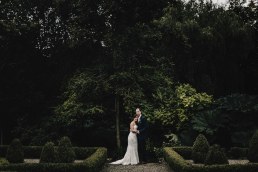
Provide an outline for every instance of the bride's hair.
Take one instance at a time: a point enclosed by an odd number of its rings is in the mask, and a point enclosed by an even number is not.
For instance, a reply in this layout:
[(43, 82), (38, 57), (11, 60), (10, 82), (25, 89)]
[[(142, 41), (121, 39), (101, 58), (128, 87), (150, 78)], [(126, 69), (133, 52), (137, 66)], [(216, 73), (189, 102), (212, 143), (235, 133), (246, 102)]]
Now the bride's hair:
[(137, 118), (137, 114), (136, 113), (132, 120), (137, 124), (138, 124), (138, 120), (136, 121), (133, 119)]

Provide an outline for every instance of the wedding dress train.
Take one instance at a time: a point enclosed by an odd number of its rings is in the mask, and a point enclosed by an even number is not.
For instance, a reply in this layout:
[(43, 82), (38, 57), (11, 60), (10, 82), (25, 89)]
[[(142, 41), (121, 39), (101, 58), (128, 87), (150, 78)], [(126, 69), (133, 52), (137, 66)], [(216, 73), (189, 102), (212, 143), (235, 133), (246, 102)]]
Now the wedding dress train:
[[(137, 135), (136, 133), (130, 132), (128, 138), (128, 144), (126, 152), (123, 158), (124, 159), (121, 159), (111, 163), (109, 164), (114, 164), (131, 165), (129, 164), (134, 165), (139, 163), (138, 148)], [(134, 125), (134, 129), (137, 130), (137, 125)]]

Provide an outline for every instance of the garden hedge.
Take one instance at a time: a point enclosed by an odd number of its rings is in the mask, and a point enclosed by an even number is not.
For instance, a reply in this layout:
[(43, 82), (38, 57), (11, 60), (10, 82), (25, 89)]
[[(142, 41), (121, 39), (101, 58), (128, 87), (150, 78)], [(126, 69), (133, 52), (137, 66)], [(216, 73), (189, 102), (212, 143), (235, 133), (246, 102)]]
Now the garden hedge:
[[(247, 157), (248, 153), (248, 148), (234, 147), (230, 148), (226, 153), (228, 158), (233, 159), (243, 159)], [(178, 153), (185, 159), (192, 159), (192, 147), (190, 146), (176, 146), (178, 147), (173, 147), (174, 150)]]
[(177, 172), (257, 172), (258, 170), (258, 163), (239, 164), (229, 165), (219, 165), (199, 166), (195, 166), (188, 162), (178, 153), (171, 147), (166, 147), (162, 150), (164, 150), (164, 157), (166, 161), (173, 170)]
[(190, 146), (176, 146), (178, 147), (173, 147), (173, 151), (174, 150), (179, 154), (185, 159), (192, 159), (192, 147)]
[[(82, 160), (86, 157), (90, 156), (92, 154), (96, 151), (97, 147), (73, 147), (74, 150), (76, 155), (76, 159), (78, 160)], [(24, 157), (29, 159), (29, 158), (33, 159), (34, 158), (38, 158), (40, 157), (43, 146), (23, 146), (24, 152)], [(0, 148), (0, 157), (5, 157), (7, 152), (7, 150), (9, 146), (7, 145), (1, 145)], [(57, 148), (57, 146), (54, 147)]]
[[(97, 172), (101, 170), (106, 161), (107, 155), (107, 149), (102, 147), (93, 147), (89, 148), (85, 147), (73, 147), (74, 150), (76, 155), (76, 159), (80, 160), (84, 160), (82, 162), (78, 163), (23, 163), (0, 165), (0, 171), (10, 171), (43, 172), (86, 172), (84, 171), (91, 172)], [(24, 154), (25, 158), (39, 158), (42, 148), (41, 146), (24, 146)], [(8, 146), (0, 146), (0, 156), (6, 155), (5, 154)]]

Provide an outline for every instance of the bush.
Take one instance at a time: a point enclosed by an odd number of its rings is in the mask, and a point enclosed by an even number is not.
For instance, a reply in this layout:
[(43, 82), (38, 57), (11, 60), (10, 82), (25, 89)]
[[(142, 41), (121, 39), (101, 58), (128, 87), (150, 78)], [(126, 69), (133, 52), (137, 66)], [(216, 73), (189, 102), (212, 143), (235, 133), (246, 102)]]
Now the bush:
[(258, 170), (258, 163), (237, 164), (233, 164), (231, 165), (227, 164), (211, 165), (205, 166), (193, 165), (184, 160), (182, 156), (180, 155), (174, 150), (170, 147), (165, 147), (164, 150), (164, 158), (169, 165), (174, 171), (179, 172), (257, 172)]
[[(38, 172), (69, 172), (86, 172), (84, 171), (91, 172), (99, 172), (102, 168), (106, 161), (107, 155), (107, 149), (105, 148), (99, 147), (101, 148), (93, 148), (96, 149), (94, 153), (87, 158), (82, 161), (83, 162), (77, 163), (24, 163), (16, 164), (0, 165), (0, 171), (9, 171)], [(90, 151), (85, 154), (88, 154), (92, 150), (94, 149), (90, 148)], [(79, 148), (76, 149), (79, 150)]]
[(10, 163), (4, 158), (0, 158), (0, 165), (6, 165)]
[(210, 149), (206, 157), (205, 161), (205, 165), (221, 164), (228, 164), (228, 160), (225, 153), (220, 147), (219, 145), (213, 145)]
[(173, 170), (179, 172), (188, 171), (190, 167), (189, 168), (190, 164), (187, 163), (184, 159), (184, 158), (171, 148), (169, 147), (165, 147), (164, 150), (164, 158), (165, 160)]
[(47, 142), (44, 146), (41, 153), (40, 159), (40, 163), (52, 163), (56, 162), (57, 158), (57, 153), (53, 142)]
[[(73, 147), (73, 151), (74, 150), (76, 155), (76, 159), (80, 160), (84, 160), (87, 156), (88, 157), (94, 153), (98, 148), (99, 147)], [(44, 147), (40, 146), (23, 146), (24, 152), (24, 158), (32, 159), (36, 159), (40, 157), (41, 156), (42, 148)], [(8, 145), (0, 145), (0, 157), (5, 157), (7, 153)], [(57, 149), (57, 147), (59, 146), (55, 146), (56, 151)]]
[(74, 162), (76, 155), (74, 149), (73, 150), (72, 145), (70, 139), (67, 137), (62, 137), (60, 141), (57, 149), (58, 155), (58, 162), (65, 163), (70, 163)]
[(23, 163), (24, 161), (24, 153), (23, 146), (19, 139), (14, 139), (11, 143), (9, 147), (8, 148), (6, 156), (6, 159), (11, 163)]
[(174, 150), (179, 154), (185, 159), (192, 159), (192, 147), (188, 146), (175, 146), (177, 147), (172, 147), (173, 149)]
[(75, 150), (76, 159), (79, 160), (83, 160), (87, 157), (91, 156), (98, 148), (96, 147), (73, 147), (74, 152)]
[(250, 141), (249, 148), (248, 157), (247, 157), (250, 162), (258, 162), (258, 130), (257, 130), (252, 137)]
[[(85, 164), (89, 164), (86, 166), (90, 166), (92, 168), (91, 171), (100, 171), (105, 163), (107, 158), (107, 149), (105, 148), (98, 148), (95, 153), (93, 153), (90, 157), (85, 160), (84, 161)], [(89, 169), (88, 171), (90, 171)]]
[(209, 144), (207, 140), (204, 135), (200, 134), (199, 134), (194, 143), (192, 150), (192, 159), (193, 159), (195, 163), (204, 163), (204, 162), (206, 158), (206, 156), (209, 150)]
[(154, 147), (155, 156), (158, 158), (163, 158), (163, 148), (158, 147)]

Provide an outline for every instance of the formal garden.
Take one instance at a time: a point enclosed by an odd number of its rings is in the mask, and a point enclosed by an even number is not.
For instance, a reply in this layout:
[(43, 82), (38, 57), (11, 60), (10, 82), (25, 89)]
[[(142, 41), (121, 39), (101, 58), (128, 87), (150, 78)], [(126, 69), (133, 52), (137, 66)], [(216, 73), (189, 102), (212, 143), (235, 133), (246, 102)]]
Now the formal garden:
[[(258, 172), (257, 158), (258, 102), (258, 2), (254, 0), (106, 0), (6, 0), (0, 2), (0, 171), (90, 171), (98, 172), (134, 171), (195, 172), (216, 172)], [(136, 115), (137, 106), (148, 123), (145, 144), (147, 162), (136, 165), (113, 165), (109, 163), (123, 158), (127, 149), (130, 126)]]
[(220, 145), (215, 144), (211, 146), (207, 140), (204, 135), (200, 134), (196, 139), (192, 147), (180, 146), (182, 147), (164, 147), (164, 155), (165, 159), (171, 167), (173, 169), (176, 171), (181, 172), (195, 171), (196, 172), (218, 172), (216, 171), (225, 172), (239, 172), (250, 171), (255, 172), (258, 168), (258, 152), (257, 154), (258, 146), (258, 131), (255, 132), (251, 140), (249, 148), (232, 147), (228, 150), (221, 148)]
[(19, 139), (14, 139), (9, 146), (0, 146), (0, 156), (2, 157), (0, 160), (0, 170), (3, 171), (40, 171), (51, 171), (55, 172), (62, 171), (71, 171), (78, 172), (83, 171), (96, 172), (101, 170), (107, 158), (107, 149), (102, 147), (73, 147), (69, 138), (64, 136), (59, 142), (59, 143), (56, 147), (53, 142), (48, 142), (43, 146), (23, 146)]

